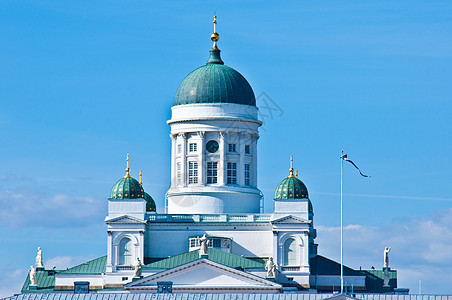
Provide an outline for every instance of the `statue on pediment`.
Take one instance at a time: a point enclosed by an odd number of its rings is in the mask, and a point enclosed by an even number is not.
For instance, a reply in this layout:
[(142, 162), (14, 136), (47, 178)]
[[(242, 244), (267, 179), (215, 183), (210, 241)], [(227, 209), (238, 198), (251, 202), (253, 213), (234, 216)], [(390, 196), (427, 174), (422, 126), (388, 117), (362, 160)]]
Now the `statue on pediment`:
[(202, 255), (208, 255), (208, 239), (205, 233), (201, 238), (198, 239), (199, 244), (200, 246), (199, 253), (200, 257)]
[(42, 251), (40, 247), (38, 247), (38, 250), (37, 255), (35, 259), (36, 263), (36, 267), (39, 268), (44, 268), (43, 263), (43, 258)]
[(134, 278), (140, 278), (142, 274), (142, 264), (138, 256), (137, 258), (134, 265), (133, 264), (134, 270)]
[(275, 278), (275, 276), (276, 264), (274, 262), (272, 257), (269, 257), (267, 261), (265, 267), (266, 272), (267, 270), (267, 278)]
[(391, 247), (385, 247), (384, 254), (384, 264), (383, 268), (389, 268), (389, 253), (391, 249)]
[(37, 285), (36, 280), (36, 273), (37, 273), (36, 269), (33, 265), (31, 266), (30, 267), (29, 276), (30, 282), (29, 286), (35, 286)]

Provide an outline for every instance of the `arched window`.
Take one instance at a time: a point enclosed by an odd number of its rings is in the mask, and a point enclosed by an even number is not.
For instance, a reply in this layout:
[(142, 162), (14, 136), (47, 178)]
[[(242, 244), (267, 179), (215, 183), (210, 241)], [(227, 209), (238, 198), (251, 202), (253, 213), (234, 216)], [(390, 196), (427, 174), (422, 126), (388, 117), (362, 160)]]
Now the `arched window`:
[(132, 263), (132, 258), (133, 246), (132, 241), (128, 238), (124, 238), (120, 241), (119, 246), (119, 265), (131, 265)]
[(284, 246), (284, 265), (289, 266), (297, 266), (298, 264), (298, 253), (297, 244), (295, 240), (296, 239), (290, 238), (285, 241)]

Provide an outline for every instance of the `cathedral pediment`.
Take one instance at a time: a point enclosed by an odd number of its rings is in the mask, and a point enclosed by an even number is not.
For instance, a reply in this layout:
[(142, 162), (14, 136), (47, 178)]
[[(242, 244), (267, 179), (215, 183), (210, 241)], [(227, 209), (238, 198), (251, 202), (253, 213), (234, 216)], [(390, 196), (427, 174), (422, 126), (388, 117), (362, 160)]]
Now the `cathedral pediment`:
[(272, 293), (280, 291), (281, 285), (246, 272), (242, 271), (202, 258), (192, 262), (134, 281), (124, 286), (126, 290), (134, 291), (139, 290), (147, 290), (152, 291), (157, 289), (157, 282), (172, 282), (173, 291), (205, 291), (212, 290), (219, 291), (260, 290)]
[(281, 217), (277, 219), (271, 221), (271, 223), (276, 225), (277, 224), (310, 224), (311, 222), (311, 221), (291, 215), (289, 215), (287, 216)]
[(146, 222), (144, 221), (139, 219), (131, 216), (126, 215), (122, 215), (122, 216), (111, 218), (107, 218), (105, 219), (105, 223), (110, 224), (143, 224)]

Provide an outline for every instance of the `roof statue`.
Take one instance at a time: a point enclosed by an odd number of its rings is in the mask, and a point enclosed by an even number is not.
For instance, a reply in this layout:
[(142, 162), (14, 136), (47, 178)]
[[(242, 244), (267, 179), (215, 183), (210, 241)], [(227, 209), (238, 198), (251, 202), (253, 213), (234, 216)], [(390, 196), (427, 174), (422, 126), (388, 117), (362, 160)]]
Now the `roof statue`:
[(198, 238), (199, 246), (200, 244), (199, 252), (199, 256), (203, 256), (208, 255), (208, 237), (207, 239), (206, 234), (205, 234), (200, 238)]
[(140, 278), (142, 273), (142, 264), (138, 256), (137, 258), (134, 265), (133, 264), (134, 272), (134, 278)]
[(265, 266), (265, 270), (267, 271), (266, 277), (269, 278), (275, 278), (275, 275), (276, 265), (273, 260), (273, 257), (269, 257), (267, 261)]
[(30, 286), (35, 286), (37, 285), (36, 278), (36, 274), (37, 272), (33, 265), (30, 266), (29, 276), (30, 282)]
[(42, 251), (40, 247), (38, 247), (37, 255), (35, 259), (36, 263), (36, 267), (39, 268), (44, 268), (43, 264), (43, 260)]
[(389, 253), (391, 249), (391, 247), (385, 247), (384, 252), (384, 267), (382, 268), (390, 268), (389, 263)]

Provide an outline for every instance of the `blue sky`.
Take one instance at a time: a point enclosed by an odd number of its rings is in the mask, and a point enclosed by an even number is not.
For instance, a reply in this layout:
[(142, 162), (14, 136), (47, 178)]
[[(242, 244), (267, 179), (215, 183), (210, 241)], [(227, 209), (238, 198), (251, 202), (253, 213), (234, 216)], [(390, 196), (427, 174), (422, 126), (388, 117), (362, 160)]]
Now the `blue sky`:
[(46, 266), (66, 267), (106, 253), (104, 216), (110, 188), (124, 173), (126, 153), (130, 153), (132, 174), (136, 178), (141, 168), (145, 190), (153, 195), (161, 212), (169, 182), (170, 146), (168, 121), (175, 91), (186, 74), (206, 62), (211, 47), (212, 15), (216, 11), (223, 60), (247, 77), (257, 96), (264, 92), (271, 108), (280, 109), (271, 115), (262, 97), (258, 101), (264, 122), (259, 141), (258, 183), (265, 196), (265, 211), (271, 211), (273, 189), (288, 173), (290, 155), (294, 155), (295, 167), (308, 188), (314, 207), (320, 253), (338, 260), (340, 151), (344, 150), (371, 178), (361, 178), (351, 166), (346, 166), (344, 176), (345, 263), (353, 267), (381, 267), (384, 246), (392, 246), (391, 266), (399, 270), (399, 286), (418, 292), (418, 280), (422, 278), (422, 292), (452, 294), (452, 193), (450, 187), (452, 176), (451, 102), (452, 62), (452, 3), (448, 1), (190, 1), (178, 2), (148, 1), (5, 1), (0, 2), (0, 158), (0, 268), (12, 276), (0, 279), (0, 297), (18, 292), (39, 245), (43, 249)]

